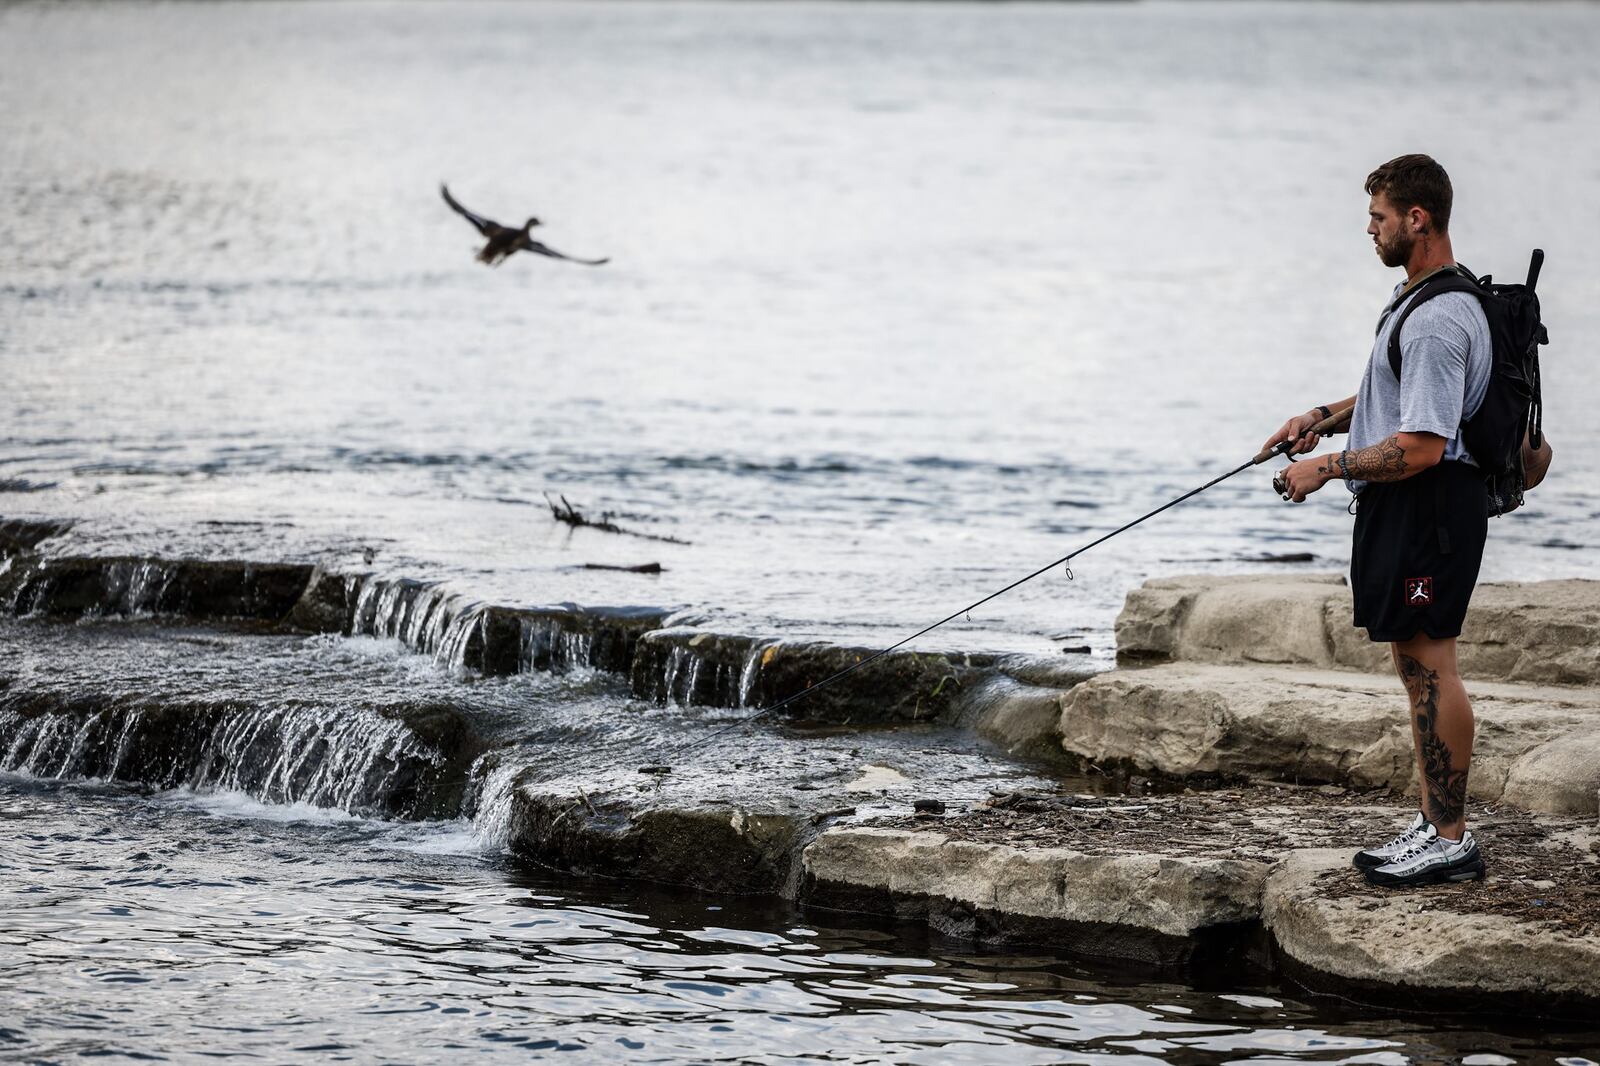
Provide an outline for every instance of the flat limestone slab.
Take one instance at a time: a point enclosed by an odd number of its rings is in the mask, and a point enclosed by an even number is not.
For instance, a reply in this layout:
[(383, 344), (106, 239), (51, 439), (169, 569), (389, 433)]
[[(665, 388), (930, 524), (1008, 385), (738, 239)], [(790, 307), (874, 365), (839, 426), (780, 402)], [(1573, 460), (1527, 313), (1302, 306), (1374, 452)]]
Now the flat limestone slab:
[[(507, 757), (510, 765), (525, 764), (507, 794), (508, 842), (515, 855), (536, 864), (608, 876), (635, 877), (717, 891), (797, 895), (801, 851), (826, 824), (846, 819), (912, 814), (914, 801), (933, 796), (953, 807), (981, 803), (995, 788), (1037, 789), (1049, 783), (1009, 760), (974, 749), (970, 733), (918, 726), (864, 733), (778, 733), (768, 730), (728, 731), (725, 718), (705, 718), (691, 726), (709, 739), (705, 745), (673, 753), (672, 745), (638, 748), (628, 739), (637, 708), (622, 707), (614, 734), (585, 752), (568, 752), (536, 762), (530, 754)], [(675, 764), (668, 773), (640, 771), (650, 758), (670, 757)]]
[(1061, 848), (1028, 848), (954, 840), (936, 831), (843, 826), (828, 829), (807, 847), (802, 856), (808, 884), (815, 886), (848, 886), (880, 891), (896, 896), (952, 900), (980, 910), (1058, 922), (1115, 925), (1176, 937), (1189, 937), (1206, 928), (1255, 919), (1268, 868), (1266, 863), (1223, 858), (1148, 854), (1102, 855)]
[[(1397, 678), (1286, 666), (1174, 663), (1110, 671), (1085, 681), (1063, 696), (1059, 731), (1065, 751), (1093, 763), (1128, 764), (1147, 772), (1178, 777), (1209, 774), (1398, 789), (1410, 788), (1415, 772), (1404, 692)], [(1469, 686), (1478, 725), (1469, 795), (1482, 800), (1513, 799), (1521, 806), (1551, 813), (1595, 814), (1600, 775), (1600, 694), (1588, 688), (1473, 682)]]
[(1189, 962), (1202, 955), (1224, 968), (1246, 961), (1276, 968), (1310, 986), (1368, 1002), (1463, 1011), (1486, 1008), (1589, 1018), (1600, 1005), (1600, 829), (1573, 819), (1534, 815), (1503, 805), (1469, 804), (1469, 817), (1490, 865), (1484, 882), (1399, 891), (1370, 886), (1349, 863), (1355, 846), (1386, 838), (1410, 816), (1397, 806), (1375, 806), (1337, 787), (1252, 786), (1247, 788), (1140, 797), (1028, 792), (1009, 793), (943, 818), (895, 818), (827, 827), (802, 852), (804, 902), (921, 920), (956, 935), (1057, 944), (1077, 954), (1109, 956), (1137, 962)]
[[(1414, 994), (1423, 1002), (1451, 996), (1496, 997), (1501, 1010), (1514, 1002), (1544, 1013), (1565, 1012), (1580, 1005), (1600, 1003), (1600, 935), (1579, 935), (1546, 923), (1525, 920), (1512, 913), (1476, 913), (1454, 906), (1450, 893), (1482, 892), (1485, 886), (1459, 886), (1395, 892), (1370, 890), (1339, 894), (1338, 887), (1359, 881), (1347, 850), (1320, 849), (1292, 852), (1273, 869), (1263, 895), (1263, 920), (1295, 975), (1308, 984), (1336, 989), (1353, 987)], [(1490, 877), (1495, 878), (1495, 853), (1489, 851)], [(1457, 998), (1458, 1010), (1469, 1006), (1468, 1000)]]

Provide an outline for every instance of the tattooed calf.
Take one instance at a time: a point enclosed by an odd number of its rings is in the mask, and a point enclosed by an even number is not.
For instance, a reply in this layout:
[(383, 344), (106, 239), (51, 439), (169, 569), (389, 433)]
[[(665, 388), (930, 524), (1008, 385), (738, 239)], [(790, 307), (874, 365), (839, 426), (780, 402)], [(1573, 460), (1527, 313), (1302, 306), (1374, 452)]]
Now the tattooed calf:
[(1454, 769), (1451, 750), (1437, 734), (1438, 698), (1438, 673), (1428, 669), (1415, 659), (1402, 653), (1398, 656), (1401, 677), (1410, 699), (1420, 744), (1426, 808), (1435, 824), (1450, 825), (1464, 817), (1468, 771)]

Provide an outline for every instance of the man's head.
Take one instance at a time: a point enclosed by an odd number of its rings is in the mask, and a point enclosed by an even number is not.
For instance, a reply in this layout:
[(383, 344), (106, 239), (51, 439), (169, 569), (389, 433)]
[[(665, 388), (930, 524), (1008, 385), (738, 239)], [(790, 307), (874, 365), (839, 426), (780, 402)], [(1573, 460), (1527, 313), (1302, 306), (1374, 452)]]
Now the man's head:
[(1428, 155), (1412, 154), (1399, 157), (1381, 165), (1368, 176), (1365, 187), (1370, 196), (1368, 233), (1373, 237), (1379, 256), (1387, 267), (1406, 266), (1417, 242), (1447, 236), (1453, 197), (1451, 182), (1444, 169)]

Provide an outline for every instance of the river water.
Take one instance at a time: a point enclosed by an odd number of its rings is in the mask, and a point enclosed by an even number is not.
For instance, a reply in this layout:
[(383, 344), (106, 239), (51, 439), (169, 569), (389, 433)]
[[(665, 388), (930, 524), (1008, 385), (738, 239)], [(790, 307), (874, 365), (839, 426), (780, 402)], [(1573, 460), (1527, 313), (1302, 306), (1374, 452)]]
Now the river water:
[[(1594, 576), (1596, 378), (1586, 367), (1600, 315), (1600, 246), (1584, 204), (1600, 164), (1597, 17), (1587, 5), (1385, 6), (1383, 19), (1350, 4), (1131, 5), (250, 4), (0, 6), (1, 246), (0, 511), (82, 518), (74, 548), (332, 559), (455, 581), (485, 598), (686, 605), (738, 629), (860, 637), (873, 644), (942, 616), (1249, 457), (1285, 415), (1355, 391), (1377, 313), (1394, 279), (1371, 254), (1361, 182), (1371, 166), (1404, 150), (1430, 150), (1454, 172), (1457, 252), (1480, 271), (1519, 275), (1534, 244), (1547, 248), (1549, 423), (1561, 460), (1529, 512), (1495, 524), (1487, 577)], [(955, 625), (934, 643), (1037, 652), (1059, 638), (1110, 652), (1109, 624), (1129, 587), (1151, 574), (1256, 567), (1259, 556), (1310, 551), (1315, 569), (1343, 568), (1350, 521), (1335, 490), (1293, 509), (1273, 497), (1258, 469), (1092, 552)], [(437, 196), (441, 179), (470, 207), (509, 222), (537, 213), (552, 247), (613, 261), (596, 270), (524, 256), (492, 271), (472, 262), (474, 234)], [(690, 547), (572, 530), (550, 520), (546, 492), (635, 529), (692, 541)], [(659, 578), (573, 568), (651, 562), (668, 568)], [(1399, 41), (1430, 39), (1427, 60), (1407, 64)]]
[[(643, 604), (730, 632), (888, 643), (1246, 459), (1286, 414), (1354, 392), (1377, 312), (1392, 282), (1365, 238), (1364, 174), (1390, 155), (1429, 150), (1453, 171), (1457, 253), (1480, 272), (1519, 274), (1533, 245), (1546, 248), (1547, 410), (1558, 466), (1525, 511), (1493, 524), (1487, 578), (1600, 577), (1595, 422), (1600, 386), (1584, 361), (1600, 321), (1600, 243), (1585, 205), (1600, 164), (1600, 16), (1588, 5), (551, 3), (0, 4), (0, 515), (76, 519), (53, 552), (305, 561), (444, 582), (465, 597), (508, 603)], [(455, 1053), (626, 1061), (1059, 1062), (1587, 1062), (1594, 1040), (1304, 1003), (1287, 990), (1143, 983), (1048, 956), (981, 954), (899, 926), (830, 927), (778, 904), (660, 893), (515, 869), (492, 820), (383, 821), (331, 785), (312, 796), (212, 773), (174, 791), (41, 774), (0, 781), (0, 1057), (424, 1061)], [(1295, 509), (1277, 502), (1260, 470), (1239, 477), (938, 632), (932, 648), (1112, 654), (1111, 622), (1127, 590), (1153, 574), (1345, 566), (1349, 517), (1332, 489)], [(404, 649), (327, 637), (314, 679), (257, 640), (181, 668), (155, 652), (124, 672), (90, 656), (57, 678), (334, 705), (451, 696), (460, 679)], [(520, 255), (494, 271), (472, 262), (474, 235), (437, 197), (440, 180), (471, 208), (513, 224), (536, 212), (553, 247), (613, 261), (593, 269)], [(630, 529), (687, 543), (574, 530), (551, 520), (546, 494)], [(596, 694), (582, 684), (535, 693), (577, 720)], [(8, 629), (0, 652), (13, 657), (66, 637), (24, 641)], [(585, 569), (655, 562), (659, 576)]]
[(392, 823), (304, 805), (264, 805), (232, 791), (147, 793), (0, 776), (0, 890), (6, 916), (0, 930), (0, 1057), (55, 1062), (79, 1059), (418, 1062), (470, 1055), (474, 1060), (690, 1063), (1369, 1063), (1448, 1062), (1490, 1066), (1535, 1060), (1585, 1066), (1595, 1033), (1489, 1030), (1465, 1021), (1374, 1016), (1251, 986), (1203, 988), (1139, 980), (1042, 954), (984, 952), (901, 928), (797, 912), (778, 903), (645, 890), (633, 885), (533, 874), (505, 866), (466, 822)]

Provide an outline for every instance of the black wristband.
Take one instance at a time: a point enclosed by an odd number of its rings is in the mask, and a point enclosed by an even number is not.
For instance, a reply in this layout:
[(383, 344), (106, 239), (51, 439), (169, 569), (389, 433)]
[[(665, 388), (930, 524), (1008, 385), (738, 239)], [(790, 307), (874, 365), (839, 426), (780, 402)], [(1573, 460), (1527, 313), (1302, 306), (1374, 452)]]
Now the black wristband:
[(1332, 414), (1331, 409), (1325, 405), (1317, 405), (1316, 410), (1320, 412), (1323, 420), (1328, 419)]

